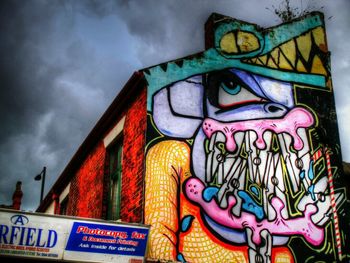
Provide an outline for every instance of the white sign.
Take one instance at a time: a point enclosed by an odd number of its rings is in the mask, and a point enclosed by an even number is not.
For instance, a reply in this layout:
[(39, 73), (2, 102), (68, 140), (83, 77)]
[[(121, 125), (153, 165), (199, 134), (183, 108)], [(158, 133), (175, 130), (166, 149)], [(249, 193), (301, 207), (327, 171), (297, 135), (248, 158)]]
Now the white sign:
[(48, 260), (59, 260), (59, 259), (83, 262), (109, 262), (113, 261), (118, 262), (143, 262), (146, 250), (149, 231), (149, 227), (132, 224), (123, 224), (104, 221), (92, 220), (87, 220), (79, 218), (65, 217), (46, 215), (41, 214), (17, 212), (12, 210), (0, 209), (0, 255), (31, 258), (40, 258)]

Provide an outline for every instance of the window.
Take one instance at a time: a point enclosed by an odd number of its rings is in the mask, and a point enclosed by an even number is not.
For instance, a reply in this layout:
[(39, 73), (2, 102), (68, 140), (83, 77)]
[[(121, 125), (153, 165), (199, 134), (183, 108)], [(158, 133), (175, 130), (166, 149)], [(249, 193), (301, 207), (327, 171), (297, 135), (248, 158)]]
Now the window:
[(60, 213), (58, 214), (63, 215), (67, 215), (68, 201), (69, 199), (67, 195), (62, 201), (60, 204)]
[(122, 165), (122, 138), (120, 138), (108, 148), (109, 166), (108, 165), (109, 171), (110, 189), (108, 209), (108, 220), (116, 220), (120, 218), (120, 203), (121, 187)]

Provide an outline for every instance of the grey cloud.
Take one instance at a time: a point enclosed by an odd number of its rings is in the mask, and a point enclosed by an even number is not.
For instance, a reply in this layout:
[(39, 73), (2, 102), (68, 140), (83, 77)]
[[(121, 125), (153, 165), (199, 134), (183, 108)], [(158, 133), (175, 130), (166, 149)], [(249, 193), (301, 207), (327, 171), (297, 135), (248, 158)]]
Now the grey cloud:
[(119, 5), (118, 14), (125, 22), (130, 32), (137, 40), (139, 53), (139, 57), (144, 66), (149, 66), (202, 51), (204, 48), (204, 25), (210, 14), (214, 12), (219, 13), (264, 26), (271, 26), (271, 20), (275, 25), (278, 21), (278, 17), (273, 15), (271, 11), (265, 9), (277, 1), (264, 1), (252, 0), (243, 2), (238, 0), (219, 0), (215, 1), (205, 0), (196, 0), (188, 1), (184, 0), (172, 1), (158, 1), (154, 0), (136, 1), (132, 0), (128, 1), (122, 0), (118, 0)]
[(350, 33), (349, 35), (350, 19), (349, 15), (350, 7), (350, 1), (342, 0), (335, 1), (322, 1), (322, 4), (325, 6), (324, 11), (327, 19), (326, 22), (327, 37), (329, 46), (331, 53), (332, 79), (333, 83), (338, 120), (338, 126), (340, 134), (340, 138), (343, 160), (349, 162), (350, 160), (350, 145), (348, 137), (350, 130), (349, 113), (350, 97), (348, 92), (350, 80), (349, 74), (350, 70), (350, 56), (348, 51), (350, 50)]
[[(261, 1), (256, 0), (244, 1), (233, 0), (229, 1), (222, 0), (214, 1), (200, 0), (188, 1), (184, 0), (172, 1), (156, 1), (152, 0), (136, 1), (132, 0), (128, 1), (121, 0), (119, 14), (124, 20), (130, 32), (137, 40), (140, 59), (144, 66), (150, 66), (204, 50), (204, 31), (203, 26), (210, 13), (215, 12), (267, 27), (281, 23), (280, 19), (273, 13), (273, 8), (283, 6), (279, 0)], [(329, 47), (332, 53), (332, 72), (338, 115), (341, 142), (343, 146), (343, 159), (350, 162), (350, 147), (348, 142), (347, 135), (350, 130), (350, 124), (348, 120), (348, 112), (349, 98), (347, 86), (349, 82), (350, 62), (349, 52), (350, 48), (350, 36), (348, 28), (350, 27), (350, 1), (346, 0), (325, 1), (308, 0), (310, 1), (291, 1), (293, 7), (302, 12), (305, 8), (309, 11), (323, 11), (325, 15)]]
[[(16, 180), (22, 180), (24, 189), (23, 208), (34, 210), (39, 201), (40, 184), (32, 179), (46, 164), (48, 173), (47, 191), (68, 162), (84, 138), (123, 85), (135, 70), (202, 51), (204, 47), (204, 22), (213, 11), (267, 27), (279, 23), (278, 18), (265, 7), (277, 6), (280, 1), (200, 0), (155, 1), (157, 0), (129, 1), (125, 0), (103, 1), (94, 0), (74, 1), (3, 0), (0, 4), (0, 108), (1, 112), (0, 147), (0, 203), (10, 203)], [(341, 134), (350, 133), (350, 126), (346, 117), (349, 101), (346, 87), (349, 82), (349, 39), (348, 28), (350, 24), (348, 14), (350, 1), (343, 0), (317, 1), (316, 5), (325, 7), (326, 17), (333, 16), (327, 23), (327, 29), (332, 58), (333, 78), (337, 103)], [(350, 160), (350, 146), (343, 134), (345, 160)]]
[(99, 48), (104, 49), (103, 42), (100, 48), (93, 43), (86, 43), (84, 36), (80, 34), (77, 21), (83, 17), (100, 24), (104, 16), (111, 13), (107, 4), (102, 6), (96, 1), (13, 1), (0, 1), (0, 33), (2, 37), (0, 43), (0, 82), (1, 86), (0, 107), (1, 112), (0, 147), (0, 204), (10, 204), (13, 191), (17, 180), (23, 180), (22, 186), (24, 193), (23, 208), (34, 210), (38, 204), (40, 189), (40, 183), (33, 181), (34, 176), (41, 171), (43, 165), (47, 166), (47, 174), (46, 191), (48, 191), (78, 147), (131, 73), (133, 69), (125, 57), (118, 59), (118, 55), (108, 58), (97, 55)]

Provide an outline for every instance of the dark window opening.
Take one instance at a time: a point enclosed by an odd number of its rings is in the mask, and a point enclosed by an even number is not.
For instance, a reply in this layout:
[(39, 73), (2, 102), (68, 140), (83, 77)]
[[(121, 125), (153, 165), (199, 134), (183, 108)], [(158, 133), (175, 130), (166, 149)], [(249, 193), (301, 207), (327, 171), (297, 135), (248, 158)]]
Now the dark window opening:
[(108, 206), (108, 216), (107, 216), (109, 220), (118, 220), (120, 217), (121, 182), (122, 172), (122, 138), (119, 138), (112, 146), (107, 149), (108, 153), (109, 165), (109, 170), (110, 190)]
[(69, 198), (67, 195), (62, 201), (60, 204), (60, 213), (58, 214), (63, 215), (67, 215), (67, 211)]

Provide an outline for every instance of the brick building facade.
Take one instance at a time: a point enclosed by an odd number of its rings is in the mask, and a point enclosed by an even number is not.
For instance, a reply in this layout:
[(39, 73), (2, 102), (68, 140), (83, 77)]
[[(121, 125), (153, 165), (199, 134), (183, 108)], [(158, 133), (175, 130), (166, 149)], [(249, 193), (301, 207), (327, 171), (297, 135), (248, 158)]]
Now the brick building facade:
[(122, 160), (123, 174), (121, 184), (121, 206), (119, 219), (126, 222), (142, 223), (144, 154), (146, 125), (146, 88), (142, 73), (136, 72), (131, 78), (120, 95), (116, 98), (78, 150), (36, 211), (43, 212), (93, 218), (108, 219), (108, 207), (110, 191), (109, 158), (108, 149), (117, 140), (122, 140), (123, 149)]
[(286, 23), (267, 29), (218, 14), (212, 14), (205, 26), (206, 50), (197, 54), (138, 71), (130, 79), (87, 137), (62, 173), (38, 209), (43, 212), (146, 224), (151, 225), (147, 255), (148, 259), (187, 262), (303, 262), (309, 261), (346, 262), (350, 257), (347, 234), (350, 227), (345, 173), (342, 168), (342, 164), (327, 43), (323, 15), (317, 11)]

